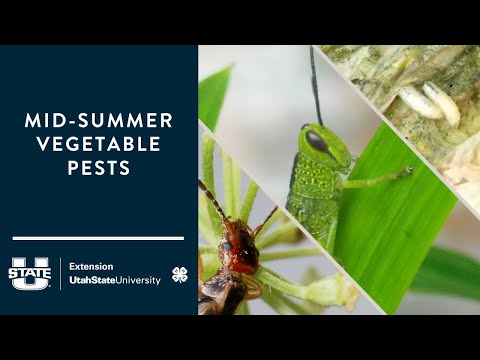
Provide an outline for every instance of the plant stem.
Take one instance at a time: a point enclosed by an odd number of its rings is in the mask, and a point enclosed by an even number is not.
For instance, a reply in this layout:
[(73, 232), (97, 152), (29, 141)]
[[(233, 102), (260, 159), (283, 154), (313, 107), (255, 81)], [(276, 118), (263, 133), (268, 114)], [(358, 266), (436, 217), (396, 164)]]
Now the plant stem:
[[(208, 190), (212, 193), (212, 195), (216, 198), (215, 188), (214, 183), (214, 169), (213, 165), (215, 142), (208, 134), (204, 133), (202, 136), (202, 161), (203, 181)], [(211, 224), (211, 228), (217, 239), (220, 239), (221, 231), (221, 219), (213, 206), (210, 202), (207, 206)]]
[(284, 278), (261, 265), (256, 272), (255, 277), (265, 284), (269, 285), (278, 290), (292, 296), (303, 299), (306, 299), (307, 295), (307, 291), (306, 287), (299, 284), (294, 283)]
[(213, 254), (217, 252), (218, 250), (217, 251), (216, 247), (208, 246), (199, 245), (199, 251), (204, 254)]
[(271, 288), (267, 291), (265, 289), (262, 293), (262, 300), (275, 310), (278, 313), (282, 315), (306, 315), (310, 314), (307, 310), (282, 294), (282, 293), (275, 289)]
[(260, 261), (269, 261), (283, 259), (296, 257), (313, 256), (319, 256), (323, 255), (320, 249), (316, 248), (304, 248), (302, 249), (293, 249), (289, 250), (272, 252), (262, 253), (260, 256)]
[(235, 185), (233, 196), (234, 194), (234, 205), (235, 215), (238, 219), (239, 216), (242, 204), (241, 203), (241, 190), (242, 172), (240, 168), (235, 161), (231, 160), (232, 162), (232, 175), (233, 181), (234, 187)]
[(213, 162), (215, 142), (213, 138), (205, 132), (202, 136), (202, 161), (203, 181), (206, 186), (210, 191), (215, 198), (216, 195), (215, 191), (214, 178), (214, 171)]
[(199, 231), (202, 236), (206, 241), (208, 243), (212, 246), (214, 246), (218, 243), (218, 239), (217, 239), (213, 230), (211, 226), (211, 219), (209, 215), (208, 206), (206, 197), (203, 196), (199, 198), (199, 212), (198, 221)]
[(249, 219), (250, 214), (255, 200), (258, 189), (259, 188), (257, 184), (252, 180), (251, 179), (248, 186), (244, 197), (242, 206), (239, 217), (243, 222), (247, 224)]
[(256, 245), (258, 249), (263, 249), (271, 245), (276, 244), (283, 242), (288, 242), (295, 238), (295, 234), (298, 230), (297, 226), (292, 222), (290, 221), (284, 224), (283, 224), (276, 229), (269, 233), (263, 236), (257, 236)]
[(238, 218), (239, 199), (240, 188), (240, 184), (235, 173), (236, 172), (234, 168), (236, 167), (231, 158), (228, 154), (223, 151), (222, 152), (223, 177), (224, 185), (225, 207), (226, 214), (230, 216), (234, 219)]
[(202, 279), (205, 280), (209, 279), (215, 275), (217, 271), (221, 266), (221, 264), (219, 260), (217, 255), (212, 253), (204, 253), (200, 251), (202, 263), (203, 263), (203, 275)]
[(213, 233), (209, 223), (206, 223), (199, 218), (199, 222), (198, 224), (199, 228), (199, 232), (204, 239), (211, 245), (215, 245), (217, 240), (216, 239), (215, 234)]
[(250, 315), (250, 310), (247, 302), (245, 301), (244, 300), (241, 304), (237, 314), (240, 315)]
[(272, 271), (262, 266), (256, 272), (255, 277), (262, 282), (284, 293), (301, 299), (308, 300), (320, 305), (327, 306), (337, 305), (338, 306), (343, 306), (350, 311), (354, 309), (357, 301), (360, 296), (360, 292), (345, 278), (341, 274), (325, 277), (306, 286), (301, 285), (290, 281), (284, 278)]

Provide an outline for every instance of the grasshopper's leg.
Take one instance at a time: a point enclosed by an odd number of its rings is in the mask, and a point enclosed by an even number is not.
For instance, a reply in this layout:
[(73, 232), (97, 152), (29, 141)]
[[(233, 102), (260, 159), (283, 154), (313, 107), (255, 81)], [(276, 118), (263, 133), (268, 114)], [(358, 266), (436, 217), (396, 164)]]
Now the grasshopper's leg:
[(364, 188), (371, 187), (380, 183), (391, 181), (395, 180), (409, 174), (414, 170), (409, 166), (397, 173), (391, 174), (386, 175), (371, 179), (355, 180), (345, 180), (340, 182), (340, 188), (346, 189), (347, 188)]

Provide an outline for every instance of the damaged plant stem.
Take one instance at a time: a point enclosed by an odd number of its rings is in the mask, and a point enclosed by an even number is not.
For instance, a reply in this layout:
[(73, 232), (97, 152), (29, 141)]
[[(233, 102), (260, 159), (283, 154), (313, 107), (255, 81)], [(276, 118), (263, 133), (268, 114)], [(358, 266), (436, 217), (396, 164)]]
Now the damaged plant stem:
[[(264, 251), (269, 247), (281, 243), (295, 242), (299, 238), (299, 229), (290, 221), (281, 222), (274, 230), (268, 232), (269, 228), (280, 219), (284, 217), (281, 211), (277, 210), (256, 237), (256, 243), (261, 252), (260, 257), (261, 265), (253, 276), (243, 275), (259, 284), (262, 289), (262, 299), (280, 314), (298, 314), (309, 313), (307, 307), (288, 298), (284, 294), (324, 306), (344, 306), (347, 310), (352, 311), (360, 295), (358, 289), (340, 274), (324, 277), (305, 286), (291, 281), (277, 274), (264, 265), (262, 262), (302, 256), (319, 256), (322, 252), (317, 248), (304, 248), (281, 251)], [(222, 152), (223, 176), (226, 215), (235, 218), (239, 218), (247, 224), (259, 186), (250, 180), (242, 205), (240, 199), (241, 171), (228, 155)], [(217, 214), (203, 194), (200, 196), (199, 211), (199, 230), (208, 245), (198, 246), (203, 262), (204, 280), (212, 277), (220, 266), (220, 262), (217, 256), (217, 248), (221, 238), (220, 230), (221, 224)], [(215, 195), (213, 160), (215, 145), (214, 140), (207, 134), (203, 134), (202, 141), (202, 160), (203, 180), (211, 192)], [(249, 313), (248, 306), (245, 302), (239, 312)]]

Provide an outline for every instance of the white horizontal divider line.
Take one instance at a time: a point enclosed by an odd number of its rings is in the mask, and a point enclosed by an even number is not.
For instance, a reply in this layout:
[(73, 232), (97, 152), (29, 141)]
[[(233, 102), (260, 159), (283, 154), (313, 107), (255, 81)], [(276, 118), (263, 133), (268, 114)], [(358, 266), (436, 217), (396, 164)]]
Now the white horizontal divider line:
[(13, 236), (12, 239), (14, 241), (75, 241), (134, 241), (138, 240), (143, 241), (183, 241), (185, 236)]

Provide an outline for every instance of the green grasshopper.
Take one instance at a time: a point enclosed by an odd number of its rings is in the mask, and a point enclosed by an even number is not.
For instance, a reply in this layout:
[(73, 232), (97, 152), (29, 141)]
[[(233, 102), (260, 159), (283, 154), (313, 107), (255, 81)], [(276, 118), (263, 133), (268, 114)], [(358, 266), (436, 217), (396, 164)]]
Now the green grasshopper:
[(286, 208), (327, 251), (333, 255), (338, 220), (340, 195), (344, 189), (353, 188), (366, 188), (381, 183), (394, 180), (412, 172), (413, 168), (409, 166), (397, 173), (381, 176), (376, 178), (360, 180), (344, 180), (340, 175), (348, 175), (351, 170), (351, 165), (356, 159), (350, 153), (343, 141), (333, 132), (324, 125), (321, 117), (314, 59), (313, 47), (310, 47), (310, 56), (312, 72), (312, 86), (315, 99), (318, 120), (318, 124), (305, 124), (301, 129), (298, 139), (298, 152), (295, 157), (290, 183), (290, 189), (287, 199)]

